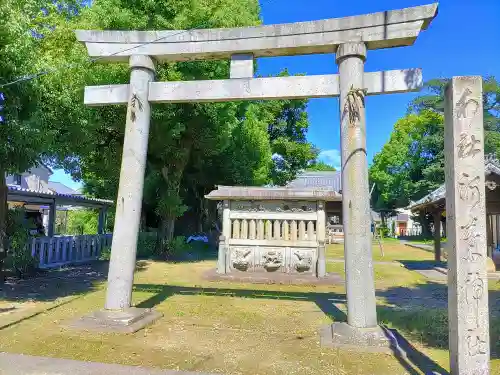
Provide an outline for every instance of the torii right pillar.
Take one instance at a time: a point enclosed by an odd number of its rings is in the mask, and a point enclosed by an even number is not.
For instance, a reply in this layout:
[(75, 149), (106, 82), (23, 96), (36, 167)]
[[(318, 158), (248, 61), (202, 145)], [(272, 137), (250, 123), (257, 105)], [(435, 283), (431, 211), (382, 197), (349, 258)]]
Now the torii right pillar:
[(334, 323), (331, 327), (331, 331), (326, 330), (322, 335), (323, 343), (327, 345), (330, 339), (333, 346), (344, 346), (370, 349), (389, 349), (391, 344), (385, 332), (377, 323), (376, 305), (372, 251), (370, 208), (370, 201), (366, 147), (365, 94), (363, 78), (367, 48), (364, 42), (348, 42), (339, 46), (336, 53), (336, 59), (339, 69), (341, 141), (343, 223), (347, 306), (347, 323)]

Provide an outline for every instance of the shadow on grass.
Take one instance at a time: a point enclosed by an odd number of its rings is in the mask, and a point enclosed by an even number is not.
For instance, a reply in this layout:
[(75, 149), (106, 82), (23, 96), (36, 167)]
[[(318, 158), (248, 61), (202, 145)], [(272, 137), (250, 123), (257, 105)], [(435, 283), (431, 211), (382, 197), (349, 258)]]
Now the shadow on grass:
[[(410, 287), (395, 286), (383, 291), (377, 291), (377, 296), (385, 298), (387, 303), (400, 307), (396, 308), (378, 306), (378, 312), (379, 320), (384, 323), (403, 332), (411, 339), (427, 346), (447, 350), (449, 334), (448, 329), (448, 288), (447, 284), (430, 281), (424, 284), (420, 284)], [(490, 289), (489, 296), (491, 359), (500, 359), (500, 291)]]
[(152, 308), (174, 295), (203, 295), (228, 296), (244, 298), (263, 299), (302, 301), (312, 301), (327, 315), (336, 321), (345, 321), (347, 318), (344, 312), (335, 307), (335, 303), (346, 304), (345, 295), (332, 293), (315, 293), (285, 292), (258, 290), (219, 288), (187, 287), (146, 284), (135, 284), (134, 291), (157, 293), (141, 303), (136, 307), (145, 308)]
[[(81, 295), (97, 290), (99, 285), (107, 279), (108, 267), (108, 262), (102, 261), (97, 261), (86, 264), (43, 271), (44, 272), (35, 277), (21, 279), (12, 277), (7, 279), (3, 285), (0, 285), (0, 301), (23, 302), (29, 301), (38, 302), (51, 302), (63, 297)], [(136, 272), (144, 271), (147, 267), (147, 262), (139, 260), (136, 264)]]
[(407, 269), (416, 271), (423, 270), (432, 270), (436, 267), (441, 267), (445, 268), (447, 267), (447, 263), (442, 261), (441, 262), (429, 260), (398, 260), (396, 261), (404, 265)]
[[(217, 260), (217, 251), (212, 250), (202, 251), (195, 250), (193, 251), (188, 251), (184, 253), (177, 255), (170, 256), (166, 261), (172, 263), (193, 263), (212, 260)], [(164, 261), (166, 259), (158, 259)]]
[(395, 329), (391, 329), (382, 325), (382, 327), (386, 335), (391, 341), (391, 348), (395, 357), (408, 374), (413, 375), (418, 375), (422, 373), (426, 374), (445, 375), (449, 375), (449, 372), (417, 349), (404, 337)]
[(152, 257), (142, 257), (139, 259), (152, 259), (157, 261), (173, 263), (193, 263), (212, 260), (217, 260), (218, 254), (218, 250), (215, 246), (202, 242), (194, 241), (188, 244), (185, 244), (185, 248), (179, 250), (173, 254), (164, 255), (160, 255)]
[[(160, 285), (149, 284), (136, 284), (133, 291), (155, 293), (153, 296), (137, 305), (136, 307), (143, 308), (152, 308), (168, 299), (170, 297), (176, 295), (201, 295), (224, 296), (258, 299), (266, 299), (296, 301), (309, 301), (314, 303), (328, 316), (335, 321), (346, 321), (347, 317), (345, 313), (334, 305), (337, 303), (346, 304), (345, 294), (329, 293), (316, 293), (290, 292), (255, 290), (222, 288), (213, 288), (191, 287)], [(433, 371), (438, 374), (448, 374), (448, 372), (423, 353), (419, 351), (400, 335), (396, 331), (385, 328), (386, 334), (391, 335), (397, 339), (398, 345), (391, 348), (396, 358), (407, 371), (409, 374), (416, 375), (421, 373), (417, 369), (427, 374)], [(397, 317), (398, 311), (394, 310), (389, 314), (385, 314), (386, 317), (390, 317), (395, 314)], [(396, 322), (402, 319), (395, 318)]]

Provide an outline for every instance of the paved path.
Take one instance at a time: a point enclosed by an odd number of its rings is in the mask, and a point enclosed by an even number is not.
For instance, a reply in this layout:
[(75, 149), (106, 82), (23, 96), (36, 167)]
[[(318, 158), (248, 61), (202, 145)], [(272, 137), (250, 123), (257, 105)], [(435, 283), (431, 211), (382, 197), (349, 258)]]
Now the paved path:
[(416, 272), (420, 274), (429, 279), (434, 280), (442, 280), (446, 281), (447, 279), (447, 275), (435, 269), (428, 269), (426, 270), (413, 270)]
[(168, 370), (162, 370), (143, 367), (127, 366), (89, 362), (52, 358), (39, 357), (16, 354), (0, 353), (0, 374), (3, 375), (210, 375), (206, 373), (187, 372)]
[[(373, 261), (373, 264), (389, 265), (398, 266), (402, 266), (399, 262), (393, 261)], [(338, 263), (344, 263), (345, 261), (345, 259), (339, 258), (326, 258), (327, 262)]]
[[(407, 246), (416, 248), (428, 251), (434, 252), (434, 245), (432, 244), (430, 244), (416, 243), (404, 240), (400, 240), (401, 244), (403, 244)], [(441, 242), (441, 249), (442, 249), (446, 248), (447, 242)]]

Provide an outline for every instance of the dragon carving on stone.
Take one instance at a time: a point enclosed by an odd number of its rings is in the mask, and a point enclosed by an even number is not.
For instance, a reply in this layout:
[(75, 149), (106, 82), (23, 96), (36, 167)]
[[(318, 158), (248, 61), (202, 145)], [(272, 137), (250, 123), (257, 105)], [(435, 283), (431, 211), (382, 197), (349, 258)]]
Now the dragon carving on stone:
[(294, 265), (295, 269), (299, 272), (304, 272), (310, 270), (312, 265), (312, 259), (311, 255), (303, 252), (296, 251), (294, 254), (297, 259), (297, 260)]
[(281, 252), (277, 251), (268, 251), (267, 253), (263, 255), (263, 258), (264, 262), (263, 266), (266, 270), (267, 271), (272, 272), (278, 270), (282, 265), (283, 261), (283, 257)]
[(235, 250), (233, 254), (234, 254), (233, 267), (238, 270), (243, 271), (247, 271), (249, 267), (250, 262), (247, 258), (249, 254), (250, 255), (251, 251), (252, 250), (245, 249), (243, 250)]

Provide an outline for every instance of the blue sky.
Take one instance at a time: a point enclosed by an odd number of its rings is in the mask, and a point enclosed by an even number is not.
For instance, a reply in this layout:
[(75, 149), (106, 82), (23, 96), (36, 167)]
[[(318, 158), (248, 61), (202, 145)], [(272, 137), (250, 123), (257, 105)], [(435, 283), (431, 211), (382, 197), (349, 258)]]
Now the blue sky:
[[(413, 46), (373, 51), (368, 51), (365, 71), (374, 71), (422, 67), (425, 80), (456, 75), (493, 75), (500, 79), (500, 0), (442, 0), (439, 6), (439, 14), (428, 29), (421, 34)], [(355, 15), (428, 4), (433, 1), (403, 0), (359, 0), (355, 1), (333, 0), (260, 0), (264, 24), (296, 22)], [(409, 102), (417, 93), (374, 96), (367, 98), (366, 106), (367, 118), (367, 153), (370, 161), (389, 138), (395, 122), (405, 114)], [(340, 136), (338, 99), (313, 99), (309, 101), (308, 110), (310, 123), (308, 139), (323, 151), (319, 157), (324, 161), (338, 167), (340, 163)], [(259, 59), (257, 73), (263, 75), (276, 74), (286, 67), (291, 74), (304, 73), (311, 75), (337, 73), (334, 54), (327, 55), (297, 56)], [(56, 171), (51, 180), (62, 182), (73, 188), (80, 186), (62, 171)]]

